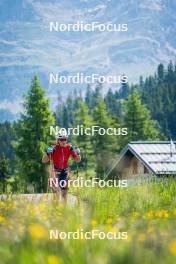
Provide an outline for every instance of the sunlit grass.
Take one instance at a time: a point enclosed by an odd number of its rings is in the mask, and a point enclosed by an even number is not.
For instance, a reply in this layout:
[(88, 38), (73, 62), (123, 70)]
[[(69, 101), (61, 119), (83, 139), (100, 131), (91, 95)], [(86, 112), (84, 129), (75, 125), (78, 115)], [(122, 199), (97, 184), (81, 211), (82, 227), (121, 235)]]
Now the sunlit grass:
[[(67, 264), (98, 263), (140, 263), (147, 264), (151, 263), (172, 264), (176, 255), (176, 233), (175, 229), (176, 211), (176, 182), (172, 180), (160, 182), (136, 185), (121, 189), (115, 188), (108, 188), (104, 189), (96, 188), (79, 188), (76, 192), (77, 197), (84, 201), (73, 206), (65, 205), (56, 201), (49, 202), (44, 200), (39, 202), (33, 201), (15, 201), (10, 198), (5, 201), (0, 201), (0, 263), (5, 264), (13, 263), (20, 264), (58, 264), (62, 263)], [(94, 229), (98, 229), (107, 232), (121, 232), (126, 231), (129, 237), (125, 240), (87, 240), (83, 239), (73, 240), (50, 240), (49, 233), (50, 229), (68, 232), (80, 229), (87, 231)]]

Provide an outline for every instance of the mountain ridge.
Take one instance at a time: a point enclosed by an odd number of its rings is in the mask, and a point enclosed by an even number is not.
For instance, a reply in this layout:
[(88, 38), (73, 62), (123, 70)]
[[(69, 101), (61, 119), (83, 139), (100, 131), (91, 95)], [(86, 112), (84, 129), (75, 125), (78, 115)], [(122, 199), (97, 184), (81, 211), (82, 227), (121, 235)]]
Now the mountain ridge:
[[(79, 0), (73, 1), (70, 0), (62, 1), (55, 0), (42, 2), (41, 0), (18, 0), (14, 1), (6, 0), (2, 0), (0, 4), (0, 45), (1, 49), (0, 56), (0, 110), (5, 101), (15, 102), (21, 99), (22, 95), (29, 87), (31, 78), (35, 74), (39, 75), (41, 81), (52, 101), (55, 101), (58, 90), (62, 91), (65, 95), (76, 87), (84, 90), (87, 85), (49, 85), (49, 72), (73, 74), (80, 72), (87, 74), (96, 73), (104, 75), (121, 74), (125, 73), (128, 76), (129, 82), (136, 82), (141, 74), (145, 76), (153, 73), (160, 62), (167, 64), (170, 59), (175, 59), (176, 53), (175, 28), (176, 28), (176, 2), (164, 0), (146, 1), (133, 0), (121, 1), (110, 0), (102, 1), (98, 0), (94, 1)], [(128, 32), (49, 32), (49, 21), (57, 21), (60, 23), (76, 23), (76, 21), (82, 21), (89, 23), (96, 21), (100, 23), (128, 23)], [(7, 104), (7, 110), (12, 111)], [(115, 85), (111, 88), (118, 88)]]

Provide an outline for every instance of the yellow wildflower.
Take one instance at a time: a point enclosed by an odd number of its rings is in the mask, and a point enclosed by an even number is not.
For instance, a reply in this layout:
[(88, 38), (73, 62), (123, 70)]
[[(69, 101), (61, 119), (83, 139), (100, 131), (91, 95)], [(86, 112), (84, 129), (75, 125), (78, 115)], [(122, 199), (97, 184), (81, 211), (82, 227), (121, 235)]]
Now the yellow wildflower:
[(165, 218), (168, 218), (169, 214), (167, 210), (159, 210), (155, 212), (155, 216), (159, 218), (163, 218), (161, 217)]
[(1, 201), (0, 202), (0, 207), (4, 207), (5, 205), (5, 203)]
[(115, 235), (116, 234), (118, 233), (118, 229), (113, 227), (109, 226), (109, 228), (105, 230), (108, 232), (110, 232)]
[(44, 211), (46, 208), (45, 204), (44, 203), (40, 203), (38, 206), (38, 210), (40, 211)]
[(176, 256), (176, 240), (175, 240), (171, 242), (169, 246), (169, 249), (172, 254)]
[(112, 219), (110, 218), (108, 218), (106, 222), (106, 224), (110, 224), (108, 225), (112, 224)]
[(40, 240), (46, 237), (47, 236), (47, 232), (46, 230), (42, 225), (38, 224), (34, 224), (29, 227), (29, 232), (32, 238), (35, 239)]
[(5, 222), (5, 217), (1, 215), (0, 216), (0, 223)]
[(170, 217), (169, 216), (169, 212), (167, 210), (163, 210), (163, 216), (166, 218)]
[(130, 235), (128, 235), (126, 239), (126, 241), (131, 241), (132, 240), (132, 236)]
[(146, 211), (145, 217), (149, 219), (153, 218), (153, 212), (151, 211), (147, 212)]
[(61, 262), (60, 258), (56, 257), (58, 256), (51, 255), (47, 257), (47, 264), (61, 264)]
[(96, 226), (97, 222), (95, 219), (92, 219), (91, 224), (92, 226)]

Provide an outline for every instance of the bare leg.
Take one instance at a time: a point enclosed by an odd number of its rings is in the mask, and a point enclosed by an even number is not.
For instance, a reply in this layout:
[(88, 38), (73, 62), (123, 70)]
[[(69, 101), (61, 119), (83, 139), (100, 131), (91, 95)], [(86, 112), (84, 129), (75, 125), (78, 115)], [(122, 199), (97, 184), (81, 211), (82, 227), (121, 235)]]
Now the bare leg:
[(61, 191), (61, 201), (64, 201), (66, 203), (67, 202), (67, 198), (68, 190), (66, 189), (62, 190)]
[(54, 200), (60, 201), (60, 198), (61, 192), (60, 188), (53, 188), (53, 196)]

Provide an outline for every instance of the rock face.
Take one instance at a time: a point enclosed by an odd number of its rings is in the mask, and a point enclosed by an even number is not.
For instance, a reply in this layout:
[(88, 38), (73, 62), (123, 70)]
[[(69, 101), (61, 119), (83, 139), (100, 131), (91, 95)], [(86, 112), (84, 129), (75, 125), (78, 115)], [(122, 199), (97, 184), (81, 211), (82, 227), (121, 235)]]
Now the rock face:
[[(174, 59), (176, 54), (176, 36), (174, 31), (176, 27), (176, 2), (173, 0), (104, 0), (67, 0), (63, 1), (59, 0), (18, 0), (14, 1), (8, 0), (1, 0), (0, 5), (0, 44), (1, 48), (0, 57), (0, 108), (3, 100), (12, 101), (20, 98), (29, 85), (31, 77), (36, 73), (40, 76), (43, 85), (51, 96), (54, 97), (58, 89), (64, 89), (65, 94), (75, 87), (84, 89), (87, 84), (73, 85), (49, 85), (49, 73), (53, 72), (66, 75), (81, 72), (85, 74), (97, 73), (105, 75), (120, 74), (124, 73), (128, 76), (129, 82), (138, 80), (140, 74), (146, 75), (152, 73), (160, 62), (167, 63), (170, 59)], [(49, 32), (49, 21), (58, 21), (58, 23), (75, 23), (80, 20), (86, 23), (96, 22), (103, 23), (128, 24), (128, 32), (101, 32), (97, 30), (93, 32)]]

